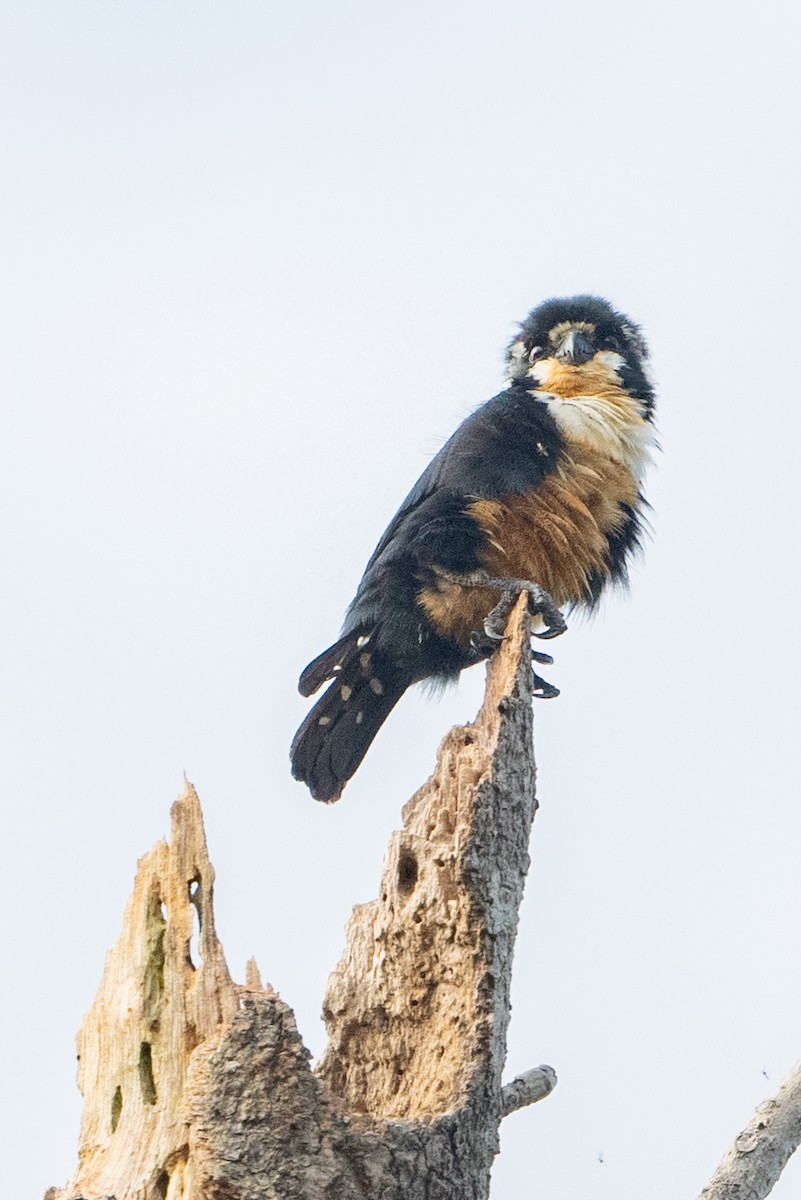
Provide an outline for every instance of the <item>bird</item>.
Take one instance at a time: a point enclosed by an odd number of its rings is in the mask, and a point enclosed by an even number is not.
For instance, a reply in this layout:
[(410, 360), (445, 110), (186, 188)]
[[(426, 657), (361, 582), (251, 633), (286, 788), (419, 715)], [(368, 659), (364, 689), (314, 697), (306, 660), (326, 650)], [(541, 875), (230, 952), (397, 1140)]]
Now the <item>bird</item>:
[[(649, 353), (641, 328), (602, 297), (587, 294), (546, 300), (530, 312), (507, 347), (505, 389), (469, 414), (424, 470), (378, 542), (346, 614), (340, 638), (304, 668), (297, 687), (304, 698), (329, 685), (299, 727), (290, 750), (292, 774), (322, 803), (338, 800), (389, 713), (410, 686), (423, 680), (439, 684), (455, 680), (461, 671), (489, 657), (503, 640), (506, 620), (520, 593), (527, 592), (534, 636), (549, 640), (567, 629), (563, 610), (593, 610), (608, 585), (626, 585), (631, 557), (641, 548), (646, 519), (643, 479), (655, 444), (655, 397), (649, 369)], [(559, 690), (534, 673), (533, 695), (552, 699)], [(544, 652), (531, 650), (536, 664), (554, 661)]]

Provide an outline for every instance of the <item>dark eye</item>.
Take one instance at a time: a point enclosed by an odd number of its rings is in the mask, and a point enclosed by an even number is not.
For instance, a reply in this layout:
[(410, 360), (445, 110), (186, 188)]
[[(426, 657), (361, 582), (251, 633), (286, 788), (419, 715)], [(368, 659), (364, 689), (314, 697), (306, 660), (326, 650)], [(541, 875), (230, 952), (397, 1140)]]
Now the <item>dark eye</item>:
[(603, 338), (604, 347), (620, 353), (622, 347), (621, 340), (617, 335), (609, 335)]
[(536, 345), (531, 348), (529, 352), (528, 357), (530, 363), (534, 361), (538, 356), (542, 354), (543, 349), (540, 345)]

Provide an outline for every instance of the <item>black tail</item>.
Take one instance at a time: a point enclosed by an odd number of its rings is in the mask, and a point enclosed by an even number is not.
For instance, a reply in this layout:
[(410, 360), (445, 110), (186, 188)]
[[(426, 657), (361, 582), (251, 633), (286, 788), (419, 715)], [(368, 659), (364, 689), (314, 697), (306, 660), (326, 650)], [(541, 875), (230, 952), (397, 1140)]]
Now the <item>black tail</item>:
[(328, 679), (334, 680), (298, 729), (290, 750), (293, 776), (306, 784), (315, 799), (326, 802), (338, 800), (346, 783), (357, 769), (384, 720), (412, 681), (408, 674), (400, 674), (388, 655), (372, 647), (370, 639), (351, 632), (309, 664), (301, 675), (299, 689), (303, 695), (311, 695)]

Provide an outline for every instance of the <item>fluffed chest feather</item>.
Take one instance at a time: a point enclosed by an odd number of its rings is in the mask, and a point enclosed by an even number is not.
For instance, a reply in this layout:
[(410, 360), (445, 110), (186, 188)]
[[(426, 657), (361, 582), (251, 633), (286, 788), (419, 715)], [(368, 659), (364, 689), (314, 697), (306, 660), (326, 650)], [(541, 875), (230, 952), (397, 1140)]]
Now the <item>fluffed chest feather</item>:
[(485, 538), (481, 554), (482, 564), (492, 575), (524, 578), (536, 581), (548, 590), (558, 604), (579, 603), (590, 599), (598, 580), (610, 576), (615, 568), (612, 553), (617, 537), (641, 505), (640, 485), (653, 439), (652, 427), (643, 417), (641, 405), (626, 394), (618, 391), (602, 396), (563, 397), (539, 393), (535, 398), (546, 404), (563, 437), (563, 449), (551, 473), (533, 491), (496, 500), (477, 500), (468, 509), (481, 528)]

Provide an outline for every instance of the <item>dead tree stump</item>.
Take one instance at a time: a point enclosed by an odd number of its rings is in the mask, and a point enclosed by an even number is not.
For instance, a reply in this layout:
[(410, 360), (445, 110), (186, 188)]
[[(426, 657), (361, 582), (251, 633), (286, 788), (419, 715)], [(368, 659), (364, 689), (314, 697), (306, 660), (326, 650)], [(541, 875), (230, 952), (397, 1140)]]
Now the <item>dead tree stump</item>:
[(535, 806), (532, 734), (530, 637), (523, 601), (511, 617), (507, 639), (489, 664), (485, 700), (475, 723), (450, 731), (440, 749), (435, 773), (404, 807), (402, 831), (393, 835), (385, 859), (379, 899), (356, 908), (347, 926), (345, 955), (330, 977), (323, 1009), (330, 1043), (314, 1071), (289, 1008), (271, 988), (264, 989), (252, 962), (244, 987), (233, 984), (214, 930), (213, 882), (198, 797), (190, 784), (173, 807), (170, 843), (160, 842), (141, 860), (120, 938), (108, 956), (100, 989), (78, 1035), (79, 1085), (85, 1099), (77, 1170), (66, 1188), (49, 1190), (45, 1200), (486, 1200), (502, 1116), (549, 1093), (556, 1080), (550, 1067), (536, 1068), (502, 1088), (513, 952)]

